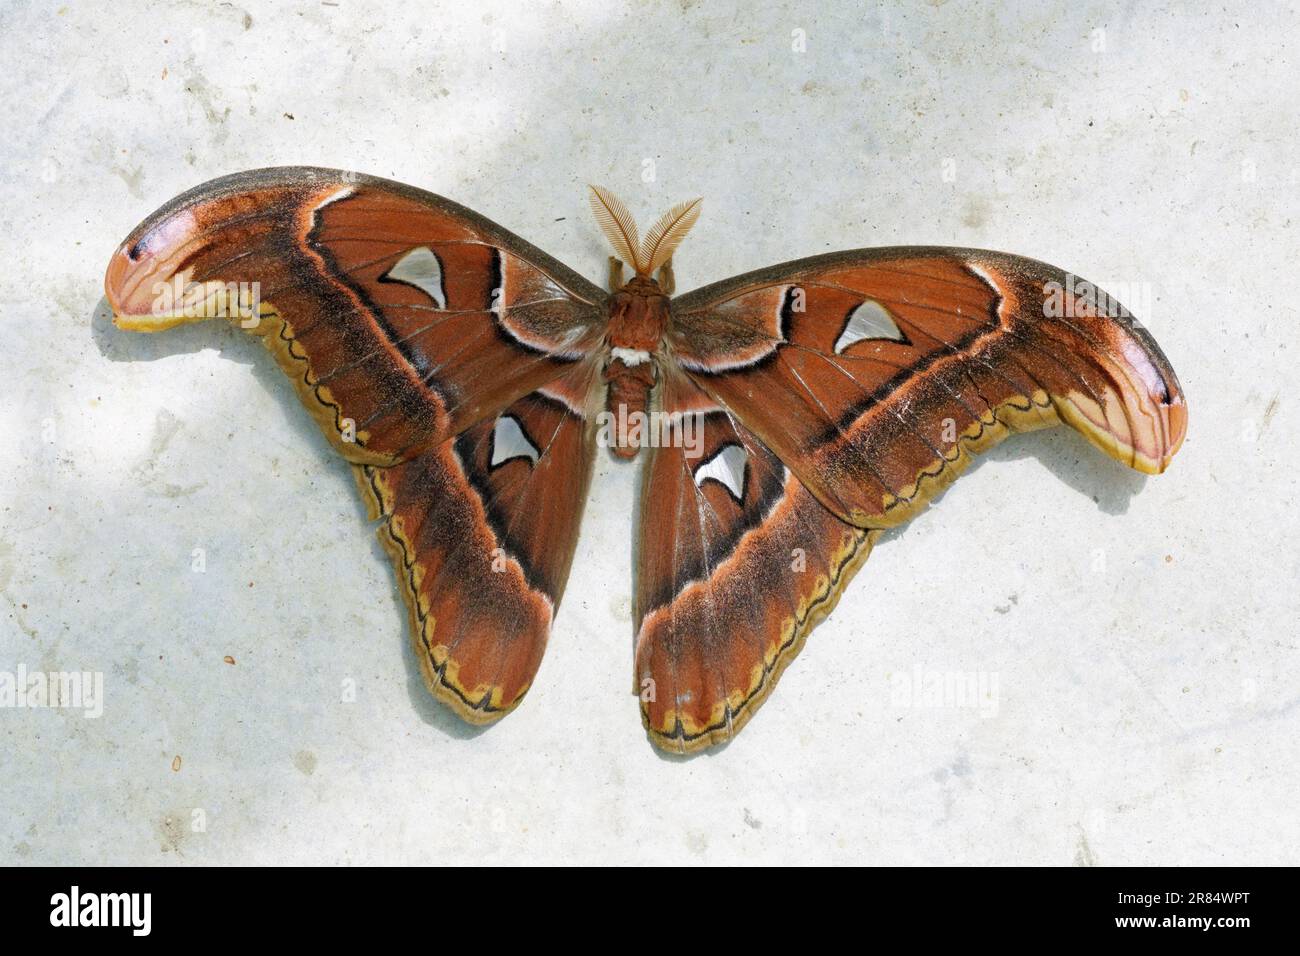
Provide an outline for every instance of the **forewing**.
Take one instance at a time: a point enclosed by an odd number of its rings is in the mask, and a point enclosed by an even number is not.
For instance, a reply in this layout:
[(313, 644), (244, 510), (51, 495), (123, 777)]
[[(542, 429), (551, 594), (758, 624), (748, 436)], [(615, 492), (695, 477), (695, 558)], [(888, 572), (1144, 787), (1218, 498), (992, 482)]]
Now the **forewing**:
[(261, 336), (332, 443), (354, 463), (391, 464), (441, 443), (568, 371), (601, 341), (606, 294), (562, 265), (491, 222), (441, 197), (383, 179), (330, 170), (293, 167), (255, 171), (217, 179), (177, 198), (141, 223), (111, 259), (105, 288), (120, 327), (150, 332), (220, 314)]
[(698, 290), (675, 301), (670, 346), (676, 359), (698, 384), (756, 434), (835, 513), (861, 527), (888, 527), (904, 521), (959, 473), (971, 456), (1009, 434), (1066, 421), (1108, 454), (1142, 471), (1161, 472), (1177, 449), (1185, 433), (1186, 409), (1177, 379), (1154, 340), (1118, 303), (1072, 276), (1036, 261), (984, 251), (919, 247), (841, 253), (788, 264)]

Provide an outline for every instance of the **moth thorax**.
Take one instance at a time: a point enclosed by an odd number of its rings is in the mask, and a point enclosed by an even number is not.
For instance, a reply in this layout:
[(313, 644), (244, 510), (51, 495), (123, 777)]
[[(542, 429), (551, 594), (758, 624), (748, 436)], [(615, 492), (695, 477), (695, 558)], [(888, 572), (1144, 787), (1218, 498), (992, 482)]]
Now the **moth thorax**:
[(652, 278), (636, 277), (611, 297), (608, 333), (609, 344), (615, 348), (652, 352), (656, 350), (669, 322), (669, 298), (661, 292)]

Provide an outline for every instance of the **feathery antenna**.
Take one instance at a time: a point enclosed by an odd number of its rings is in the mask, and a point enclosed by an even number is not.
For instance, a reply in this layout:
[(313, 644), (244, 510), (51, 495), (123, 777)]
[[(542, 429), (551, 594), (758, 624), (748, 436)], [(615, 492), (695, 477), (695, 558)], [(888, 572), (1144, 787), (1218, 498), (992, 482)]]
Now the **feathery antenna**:
[(622, 201), (609, 191), (599, 186), (590, 185), (592, 210), (598, 223), (621, 261), (630, 266), (639, 276), (649, 276), (670, 260), (675, 250), (696, 222), (701, 211), (702, 199), (695, 199), (677, 204), (660, 218), (641, 241), (635, 220)]
[(591, 192), (590, 200), (593, 213), (600, 227), (613, 247), (616, 254), (625, 264), (629, 265), (639, 274), (647, 274), (640, 268), (638, 230), (634, 219), (621, 200), (604, 188), (589, 184)]
[(675, 250), (698, 219), (703, 199), (697, 198), (676, 205), (663, 215), (646, 234), (641, 246), (641, 255), (647, 274), (652, 274), (672, 257)]

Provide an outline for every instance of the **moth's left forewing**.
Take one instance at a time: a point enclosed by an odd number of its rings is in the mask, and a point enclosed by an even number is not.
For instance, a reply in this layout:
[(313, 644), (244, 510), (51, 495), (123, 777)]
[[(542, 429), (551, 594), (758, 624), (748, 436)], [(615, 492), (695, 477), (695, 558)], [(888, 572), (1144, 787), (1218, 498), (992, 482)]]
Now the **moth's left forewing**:
[(165, 205), (137, 226), (110, 261), (104, 286), (120, 327), (154, 332), (209, 317), (225, 317), (260, 338), (298, 389), (301, 399), (337, 450), (354, 463), (391, 464), (453, 436), (565, 372), (599, 345), (603, 330), (606, 293), (498, 225), (439, 196), (386, 180), (333, 170), (293, 167), (244, 173), (207, 183)]

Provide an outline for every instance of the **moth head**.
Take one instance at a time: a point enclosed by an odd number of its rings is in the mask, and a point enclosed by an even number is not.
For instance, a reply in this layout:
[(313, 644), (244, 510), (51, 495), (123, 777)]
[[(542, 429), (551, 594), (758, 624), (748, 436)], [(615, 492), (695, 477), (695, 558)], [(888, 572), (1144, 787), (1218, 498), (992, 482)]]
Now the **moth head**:
[(638, 279), (654, 278), (655, 273), (669, 263), (675, 250), (698, 219), (702, 202), (700, 198), (679, 203), (662, 215), (641, 239), (635, 220), (623, 202), (611, 192), (599, 186), (590, 185), (590, 201), (595, 218), (609, 241), (618, 260), (631, 267)]

